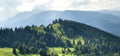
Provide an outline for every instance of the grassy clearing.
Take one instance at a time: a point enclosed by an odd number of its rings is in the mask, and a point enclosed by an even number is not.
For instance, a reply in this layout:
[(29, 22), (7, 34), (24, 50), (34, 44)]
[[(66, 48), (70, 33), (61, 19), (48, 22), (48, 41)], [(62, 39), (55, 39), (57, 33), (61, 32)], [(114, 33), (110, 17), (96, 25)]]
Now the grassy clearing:
[(14, 56), (12, 52), (12, 48), (0, 48), (0, 55), (5, 56)]
[[(0, 55), (3, 56), (14, 56), (14, 54), (12, 52), (12, 48), (0, 48)], [(49, 46), (49, 51), (51, 52), (55, 52), (56, 53), (60, 56), (64, 55), (62, 54), (62, 49), (64, 48), (60, 47), (54, 47), (50, 48)], [(17, 49), (18, 56), (41, 56), (39, 54), (35, 54), (23, 55), (19, 54), (19, 51)], [(73, 56), (73, 54), (69, 53), (68, 54), (64, 54), (66, 56)], [(72, 51), (75, 49), (73, 48), (68, 48)]]
[[(15, 56), (12, 52), (12, 48), (0, 48), (0, 56)], [(17, 49), (18, 56), (40, 56), (36, 54), (24, 55), (19, 54), (19, 51)]]
[[(50, 52), (54, 52), (58, 54), (60, 56), (62, 56), (63, 54), (62, 53), (62, 49), (65, 49), (61, 47), (51, 47), (53, 48), (49, 48)], [(75, 56), (73, 54), (69, 53), (65, 54), (64, 55), (67, 56)], [(73, 48), (68, 48), (72, 51), (75, 49)]]

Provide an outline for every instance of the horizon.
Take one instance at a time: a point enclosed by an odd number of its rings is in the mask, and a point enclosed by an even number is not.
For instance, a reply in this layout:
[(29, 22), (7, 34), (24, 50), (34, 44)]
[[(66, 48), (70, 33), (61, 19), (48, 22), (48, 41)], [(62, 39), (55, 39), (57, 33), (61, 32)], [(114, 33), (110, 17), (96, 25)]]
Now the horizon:
[(0, 21), (4, 21), (22, 12), (30, 12), (36, 10), (34, 11), (42, 10), (40, 11), (45, 10), (56, 10), (58, 11), (71, 10), (87, 11), (96, 11), (107, 10), (116, 11), (120, 11), (120, 5), (119, 7), (120, 0), (110, 0), (112, 1), (106, 0), (11, 0), (13, 1), (9, 0), (10, 1), (5, 0), (1, 0), (0, 3)]

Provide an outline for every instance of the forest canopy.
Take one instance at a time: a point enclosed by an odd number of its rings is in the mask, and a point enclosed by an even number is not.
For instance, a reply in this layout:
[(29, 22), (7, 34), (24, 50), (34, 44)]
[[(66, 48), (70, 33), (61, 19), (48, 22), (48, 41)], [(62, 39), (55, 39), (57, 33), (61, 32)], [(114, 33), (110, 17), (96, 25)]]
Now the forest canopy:
[[(17, 48), (20, 52), (20, 54), (40, 54), (42, 56), (57, 56), (57, 53), (53, 53), (51, 54), (47, 52), (49, 52), (48, 48), (51, 47), (62, 47), (62, 53), (64, 54), (68, 52), (69, 53), (71, 53), (75, 55), (84, 55), (89, 56), (87, 55), (96, 56), (106, 56), (106, 55), (110, 56), (117, 55), (119, 56), (120, 54), (120, 37), (116, 36), (101, 30), (91, 26), (82, 23), (74, 22), (76, 21), (66, 20), (58, 19), (54, 21), (53, 22), (47, 26), (42, 25), (38, 26), (32, 25), (33, 26), (19, 27), (14, 29), (14, 30), (11, 28), (1, 28), (0, 31), (0, 48), (7, 47), (13, 48), (13, 52), (16, 56), (17, 55), (16, 50)], [(74, 50), (72, 51), (68, 48), (74, 48)]]

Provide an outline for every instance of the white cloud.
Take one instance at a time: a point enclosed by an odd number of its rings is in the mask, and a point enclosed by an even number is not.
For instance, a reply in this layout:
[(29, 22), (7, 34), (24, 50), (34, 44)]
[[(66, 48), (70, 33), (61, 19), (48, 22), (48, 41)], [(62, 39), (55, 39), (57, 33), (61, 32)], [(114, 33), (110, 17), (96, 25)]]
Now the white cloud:
[(71, 0), (54, 0), (50, 6), (52, 7), (49, 9), (54, 10), (65, 10), (70, 7), (70, 6), (74, 0), (69, 1)]
[(29, 11), (33, 10), (35, 7), (39, 7), (44, 6), (44, 8), (48, 8), (44, 10), (99, 10), (110, 9), (108, 10), (115, 8), (119, 8), (120, 6), (119, 2), (120, 4), (120, 0), (23, 0), (21, 5), (16, 8), (16, 9), (18, 12)]
[(90, 3), (99, 3), (100, 0), (90, 0)]
[(16, 12), (15, 7), (16, 7), (20, 5), (21, 4), (20, 0), (0, 0), (0, 20), (6, 20), (6, 19), (11, 17), (12, 16), (16, 14), (16, 13), (15, 10)]
[(4, 11), (4, 9), (2, 8), (0, 8), (0, 11)]
[(40, 8), (46, 10), (93, 10), (91, 11), (96, 10), (102, 10), (106, 9), (111, 10), (120, 10), (120, 0), (1, 0), (0, 3), (0, 19), (4, 19), (2, 18), (6, 19), (9, 18), (14, 15), (21, 12), (34, 10), (36, 8)]
[(71, 6), (70, 8), (74, 9), (75, 10), (88, 10), (89, 11), (90, 10), (94, 11), (95, 10), (104, 10), (105, 9), (110, 10), (116, 8), (120, 8), (120, 0), (86, 0), (82, 1), (79, 1), (81, 2), (75, 1), (74, 2)]
[(16, 13), (16, 11), (12, 8), (5, 8), (7, 9), (2, 9), (2, 11), (0, 11), (0, 20), (4, 20), (2, 21), (6, 20), (11, 17), (15, 15)]
[(16, 8), (17, 11), (20, 12), (29, 11), (33, 10), (36, 6), (41, 5), (42, 5), (47, 2), (49, 1), (47, 0), (35, 0), (33, 1), (23, 0), (22, 3), (23, 4), (17, 7)]
[(6, 5), (7, 8), (10, 7), (14, 8), (17, 12), (31, 11), (32, 10), (36, 7), (38, 7), (45, 6), (43, 7), (48, 9), (46, 10), (72, 10), (70, 9), (79, 10), (98, 10), (109, 9), (120, 8), (120, 0), (11, 0), (13, 1), (9, 0), (11, 1), (3, 0), (2, 1), (4, 2), (2, 3), (1, 1), (0, 6), (4, 4), (4, 8)]

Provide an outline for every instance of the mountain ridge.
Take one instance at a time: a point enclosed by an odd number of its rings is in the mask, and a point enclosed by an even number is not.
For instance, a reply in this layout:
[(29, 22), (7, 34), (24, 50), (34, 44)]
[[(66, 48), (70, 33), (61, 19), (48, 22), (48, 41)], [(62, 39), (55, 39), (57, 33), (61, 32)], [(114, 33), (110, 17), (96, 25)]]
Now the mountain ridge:
[[(11, 22), (9, 21), (11, 20), (5, 21), (7, 22), (2, 24), (10, 24), (5, 26), (7, 27), (16, 27), (30, 25), (38, 25), (42, 24), (46, 25), (50, 23), (54, 20), (58, 18), (61, 18), (75, 21), (83, 23), (90, 25), (94, 27), (96, 27), (103, 30), (119, 36), (120, 34), (120, 32), (118, 28), (120, 28), (119, 26), (120, 26), (119, 20), (120, 22), (120, 17), (116, 16), (110, 14), (100, 13), (96, 11), (78, 11), (71, 10), (67, 10), (63, 11), (49, 11), (37, 12), (33, 14), (32, 13), (33, 12), (29, 12), (29, 14), (31, 14), (31, 16), (27, 15), (24, 15), (28, 17), (26, 18), (23, 17), (25, 16), (20, 17), (24, 19), (19, 21), (15, 20), (12, 20), (16, 22), (15, 23)], [(110, 25), (110, 27), (105, 27), (108, 25)], [(118, 30), (117, 32), (115, 31)], [(17, 19), (19, 19), (18, 17)], [(111, 30), (108, 30), (109, 29)]]

